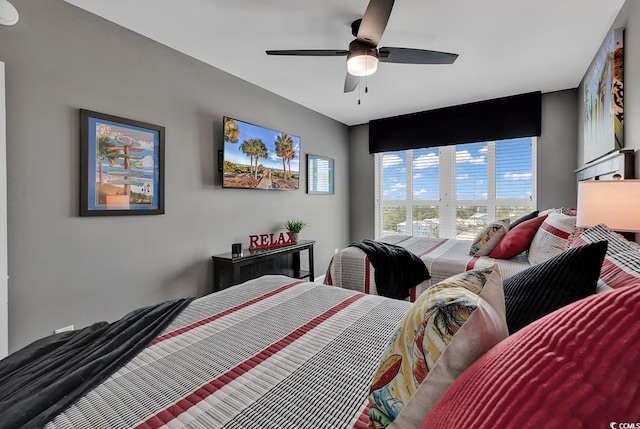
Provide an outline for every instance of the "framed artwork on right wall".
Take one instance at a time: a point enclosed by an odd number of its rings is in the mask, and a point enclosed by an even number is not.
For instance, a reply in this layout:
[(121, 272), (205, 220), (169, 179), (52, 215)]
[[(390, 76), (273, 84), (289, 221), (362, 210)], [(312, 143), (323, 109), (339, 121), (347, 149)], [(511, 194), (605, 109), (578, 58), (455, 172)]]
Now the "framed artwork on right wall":
[(584, 126), (584, 164), (588, 163), (616, 150), (622, 149), (624, 145), (623, 136), (623, 70), (624, 48), (623, 39), (624, 31), (621, 27), (610, 32), (604, 42), (586, 73), (583, 86), (584, 90), (585, 121)]
[(316, 155), (307, 154), (307, 194), (334, 194), (334, 159)]

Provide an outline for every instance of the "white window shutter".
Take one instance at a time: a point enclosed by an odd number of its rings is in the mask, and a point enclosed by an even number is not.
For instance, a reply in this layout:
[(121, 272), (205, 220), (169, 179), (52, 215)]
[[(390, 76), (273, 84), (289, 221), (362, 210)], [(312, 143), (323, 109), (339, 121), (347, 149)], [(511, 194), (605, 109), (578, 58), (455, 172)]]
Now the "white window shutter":
[(497, 219), (509, 218), (513, 220), (536, 208), (536, 138), (521, 138), (494, 142), (480, 142), (461, 145), (383, 153), (375, 155), (375, 165), (376, 237), (393, 234), (432, 236), (450, 238), (472, 239), (480, 228)]

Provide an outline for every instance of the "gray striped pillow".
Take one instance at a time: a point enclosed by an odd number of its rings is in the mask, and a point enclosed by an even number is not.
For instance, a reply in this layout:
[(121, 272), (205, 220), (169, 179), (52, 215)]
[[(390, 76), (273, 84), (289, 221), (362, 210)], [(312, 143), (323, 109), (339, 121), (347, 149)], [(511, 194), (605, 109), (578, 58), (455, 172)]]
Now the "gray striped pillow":
[(558, 309), (563, 306), (595, 293), (596, 287), (602, 264), (607, 248), (607, 242), (601, 241), (568, 250), (542, 263), (535, 265), (508, 278), (503, 280), (507, 323), (510, 335), (532, 322)]

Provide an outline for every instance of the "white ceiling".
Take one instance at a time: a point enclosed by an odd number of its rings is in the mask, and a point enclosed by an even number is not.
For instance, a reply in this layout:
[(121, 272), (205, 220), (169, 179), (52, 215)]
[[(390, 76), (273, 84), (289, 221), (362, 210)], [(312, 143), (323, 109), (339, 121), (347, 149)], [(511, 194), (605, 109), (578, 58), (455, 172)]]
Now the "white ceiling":
[(344, 57), (286, 57), (265, 55), (266, 49), (346, 49), (352, 39), (350, 22), (362, 17), (369, 0), (66, 0), (66, 1), (286, 98), (348, 125), (361, 124), (373, 119), (539, 90), (547, 92), (577, 87), (592, 59), (625, 0), (397, 0), (379, 46), (405, 47), (453, 52), (461, 55), (453, 65), (410, 65), (383, 63), (367, 81), (369, 91), (365, 95), (363, 81), (354, 93), (343, 94), (346, 66)]

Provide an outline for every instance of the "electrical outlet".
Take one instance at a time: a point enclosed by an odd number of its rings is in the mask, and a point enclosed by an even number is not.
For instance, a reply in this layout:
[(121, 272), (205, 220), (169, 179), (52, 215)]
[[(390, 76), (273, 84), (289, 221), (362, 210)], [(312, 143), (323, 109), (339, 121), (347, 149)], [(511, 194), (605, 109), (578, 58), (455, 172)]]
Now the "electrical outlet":
[(70, 325), (65, 327), (64, 327), (54, 330), (54, 334), (56, 334), (69, 331), (73, 331), (74, 329), (74, 325)]

